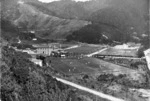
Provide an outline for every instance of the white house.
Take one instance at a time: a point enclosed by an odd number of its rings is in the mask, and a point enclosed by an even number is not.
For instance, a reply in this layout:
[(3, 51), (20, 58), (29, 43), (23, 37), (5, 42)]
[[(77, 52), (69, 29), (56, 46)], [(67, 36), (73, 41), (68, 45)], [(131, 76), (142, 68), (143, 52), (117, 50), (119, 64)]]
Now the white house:
[(145, 51), (144, 52), (146, 59), (149, 70), (150, 70), (150, 48)]
[(118, 45), (117, 45), (113, 48), (120, 49), (137, 49), (138, 50), (140, 46), (141, 45), (138, 45), (134, 44), (136, 45), (131, 45), (131, 43), (126, 43), (128, 44)]
[(113, 48), (120, 49), (128, 49), (130, 47), (126, 44), (122, 44), (124, 45), (117, 45)]
[(36, 64), (40, 66), (43, 66), (42, 61), (43, 60), (37, 60), (39, 59), (32, 58), (31, 61)]
[(36, 46), (36, 53), (39, 54), (51, 55), (51, 52), (55, 50), (59, 50), (61, 48), (56, 47), (59, 45), (55, 44), (44, 44), (40, 45), (34, 45), (35, 48)]

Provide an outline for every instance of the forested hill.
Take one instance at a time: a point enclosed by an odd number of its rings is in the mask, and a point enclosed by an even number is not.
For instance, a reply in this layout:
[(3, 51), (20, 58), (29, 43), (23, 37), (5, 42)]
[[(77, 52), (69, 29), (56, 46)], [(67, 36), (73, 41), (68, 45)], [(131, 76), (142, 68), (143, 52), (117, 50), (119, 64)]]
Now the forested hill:
[(75, 93), (67, 86), (63, 84), (52, 78), (53, 77), (45, 73), (43, 69), (40, 69), (39, 66), (35, 65), (27, 59), (31, 57), (27, 54), (21, 53), (22, 52), (17, 52), (12, 49), (11, 49), (6, 46), (4, 46), (2, 50), (2, 57), (0, 66), (1, 70), (1, 75), (3, 79), (1, 79), (1, 100), (4, 101), (70, 101), (67, 99), (74, 99), (71, 101), (78, 101), (78, 100)]
[[(89, 33), (83, 33), (87, 31), (82, 31), (80, 30), (85, 30), (89, 27), (97, 32), (99, 31), (99, 34), (95, 34), (95, 32), (90, 31), (90, 34), (96, 36), (100, 38), (98, 40), (104, 40), (107, 36), (109, 40), (114, 41), (128, 42), (129, 41), (140, 42), (142, 38), (142, 35), (149, 35), (148, 28), (149, 17), (148, 12), (148, 0), (92, 0), (84, 2), (76, 2), (73, 0), (62, 0), (49, 3), (44, 3), (40, 2), (37, 0), (4, 0), (4, 4), (3, 8), (2, 17), (10, 21), (19, 28), (22, 28), (22, 30), (36, 30), (36, 36), (40, 37), (44, 39), (61, 39), (65, 40), (66, 38), (70, 37), (70, 40), (81, 41), (71, 38), (73, 36), (77, 37), (80, 36), (85, 38), (86, 39), (90, 39), (89, 37)], [(100, 28), (95, 27), (95, 24), (99, 24), (98, 25)], [(83, 32), (79, 34), (81, 35), (76, 36), (78, 32)], [(121, 35), (123, 39), (118, 39)], [(117, 35), (118, 36), (117, 38), (113, 37)], [(98, 36), (103, 36), (105, 37), (100, 37)]]
[(84, 26), (89, 24), (89, 22), (88, 21), (73, 19), (65, 19), (55, 16), (55, 12), (52, 11), (47, 9), (43, 4), (35, 1), (31, 3), (30, 1), (26, 0), (25, 1), (23, 0), (22, 1), (18, 0), (14, 0), (12, 4), (6, 1), (2, 3), (7, 6), (4, 6), (4, 11), (2, 12), (3, 16), (3, 18), (12, 22), (12, 24), (13, 24), (18, 27), (23, 31), (35, 30), (36, 31), (36, 35), (42, 38), (49, 39), (58, 39), (56, 38), (64, 39), (67, 35), (72, 33), (72, 32), (81, 28)]

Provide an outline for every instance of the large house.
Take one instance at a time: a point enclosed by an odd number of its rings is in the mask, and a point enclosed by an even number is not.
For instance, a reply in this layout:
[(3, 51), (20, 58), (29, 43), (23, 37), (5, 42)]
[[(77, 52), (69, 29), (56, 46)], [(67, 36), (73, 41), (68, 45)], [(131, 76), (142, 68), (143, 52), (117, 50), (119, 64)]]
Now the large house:
[(38, 54), (51, 55), (51, 52), (55, 50), (59, 50), (60, 49), (60, 45), (57, 43), (54, 43), (50, 44), (43, 44), (37, 45), (33, 45), (36, 49), (36, 53)]

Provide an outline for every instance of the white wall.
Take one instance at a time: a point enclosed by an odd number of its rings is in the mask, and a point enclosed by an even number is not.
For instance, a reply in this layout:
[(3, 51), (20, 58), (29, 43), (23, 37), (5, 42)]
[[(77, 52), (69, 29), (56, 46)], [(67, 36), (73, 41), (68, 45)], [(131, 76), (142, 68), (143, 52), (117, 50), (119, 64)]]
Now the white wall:
[(37, 50), (37, 54), (45, 54), (50, 55), (53, 49), (51, 48), (38, 48)]
[(150, 70), (150, 49), (149, 49), (145, 51), (144, 52), (146, 59), (149, 70)]

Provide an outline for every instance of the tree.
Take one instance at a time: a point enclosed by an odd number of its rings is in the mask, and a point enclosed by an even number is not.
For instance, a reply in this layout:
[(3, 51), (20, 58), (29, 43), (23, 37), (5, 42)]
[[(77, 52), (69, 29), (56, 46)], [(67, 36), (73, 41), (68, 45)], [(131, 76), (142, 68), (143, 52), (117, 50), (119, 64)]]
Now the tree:
[(139, 58), (140, 58), (144, 56), (144, 52), (145, 48), (143, 47), (142, 47), (138, 50), (137, 54)]

